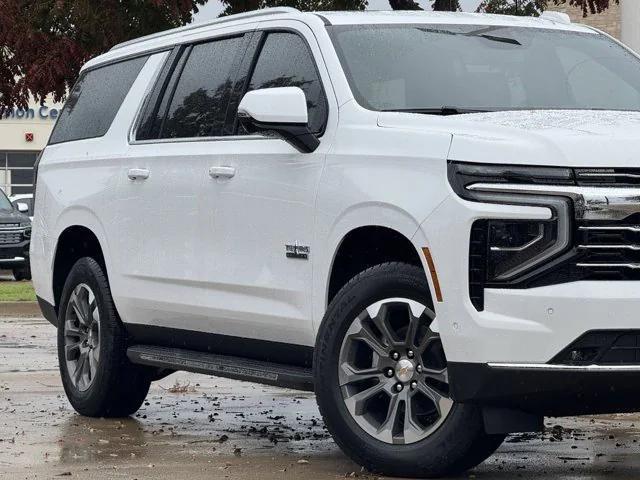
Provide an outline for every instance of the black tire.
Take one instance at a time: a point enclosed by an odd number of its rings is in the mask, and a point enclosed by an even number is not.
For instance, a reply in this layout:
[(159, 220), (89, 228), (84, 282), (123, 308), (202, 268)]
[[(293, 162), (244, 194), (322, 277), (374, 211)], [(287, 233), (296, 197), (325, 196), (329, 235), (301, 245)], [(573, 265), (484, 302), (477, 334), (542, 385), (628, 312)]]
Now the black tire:
[[(116, 312), (107, 279), (101, 267), (93, 258), (86, 257), (78, 260), (72, 268), (66, 280), (62, 295), (58, 316), (58, 355), (63, 386), (70, 403), (77, 412), (87, 417), (126, 417), (136, 412), (144, 402), (150, 386), (150, 375), (145, 368), (130, 363), (126, 355), (127, 343), (125, 330)], [(97, 365), (97, 371), (89, 388), (83, 391), (75, 387), (69, 373), (65, 356), (65, 335), (64, 331), (65, 315), (72, 292), (79, 284), (85, 284), (93, 290), (100, 319), (99, 361)]]
[(14, 269), (12, 272), (15, 279), (17, 281), (31, 280), (31, 273), (30, 269), (27, 265), (26, 267), (22, 267)]
[(17, 281), (21, 281), (25, 280), (25, 277), (24, 272), (22, 268), (17, 268), (12, 271), (15, 280)]
[(342, 341), (352, 321), (368, 306), (378, 301), (388, 298), (400, 297), (418, 301), (426, 306), (432, 307), (428, 284), (423, 269), (401, 263), (386, 263), (371, 268), (354, 277), (336, 296), (330, 304), (318, 333), (314, 357), (315, 387), (318, 405), (326, 425), (336, 442), (349, 457), (372, 472), (393, 476), (430, 478), (458, 474), (481, 463), (499, 447), (505, 435), (486, 435), (480, 408), (470, 404), (454, 404), (444, 422), (429, 436), (414, 443), (395, 445), (378, 440), (359, 426), (349, 412), (343, 399), (338, 380), (338, 360)]

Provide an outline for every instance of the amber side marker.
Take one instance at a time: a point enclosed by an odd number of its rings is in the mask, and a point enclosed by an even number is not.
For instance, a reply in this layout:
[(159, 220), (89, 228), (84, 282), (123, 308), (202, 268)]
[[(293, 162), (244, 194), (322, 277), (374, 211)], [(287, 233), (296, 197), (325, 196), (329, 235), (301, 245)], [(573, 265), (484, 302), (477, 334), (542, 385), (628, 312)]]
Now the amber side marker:
[(429, 248), (423, 246), (422, 250), (427, 262), (435, 292), (437, 302), (443, 302), (442, 292), (438, 278), (434, 262), (431, 254)]

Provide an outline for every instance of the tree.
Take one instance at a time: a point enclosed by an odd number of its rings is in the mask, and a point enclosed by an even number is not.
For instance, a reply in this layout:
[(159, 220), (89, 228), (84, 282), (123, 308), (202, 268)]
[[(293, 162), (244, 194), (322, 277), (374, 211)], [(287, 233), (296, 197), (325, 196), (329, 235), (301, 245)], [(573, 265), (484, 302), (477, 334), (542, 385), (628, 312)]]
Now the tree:
[(484, 0), (478, 8), (480, 12), (505, 14), (535, 16), (539, 15), (543, 11), (548, 8), (550, 4), (557, 5), (566, 4), (577, 7), (581, 9), (584, 17), (593, 14), (601, 13), (614, 3), (618, 4), (620, 0)]
[(192, 15), (206, 0), (56, 0), (0, 0), (0, 116), (5, 108), (26, 107), (31, 97), (42, 103), (50, 93), (56, 101), (60, 101), (75, 81), (81, 66), (89, 59), (108, 50), (117, 43), (159, 31), (183, 25), (191, 21)]
[[(283, 6), (293, 7), (303, 11), (334, 10), (364, 10), (368, 4), (368, 0), (221, 0), (225, 7), (222, 15), (227, 15), (249, 11), (261, 8)], [(431, 0), (433, 10), (446, 11), (460, 11), (459, 0)], [(422, 8), (416, 0), (389, 0), (389, 4), (393, 10), (422, 10)]]

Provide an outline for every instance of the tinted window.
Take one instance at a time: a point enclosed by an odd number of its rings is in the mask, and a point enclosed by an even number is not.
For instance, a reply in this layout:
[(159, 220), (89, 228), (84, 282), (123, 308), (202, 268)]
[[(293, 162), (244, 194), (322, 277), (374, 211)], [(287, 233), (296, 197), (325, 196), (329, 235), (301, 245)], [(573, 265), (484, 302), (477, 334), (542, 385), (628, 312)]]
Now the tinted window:
[(522, 109), (607, 109), (640, 110), (640, 63), (635, 56), (603, 35), (590, 32), (574, 32), (546, 29), (473, 25), (460, 26), (404, 25), (379, 25), (375, 26), (341, 26), (329, 27), (353, 92), (359, 103), (372, 110), (410, 110), (437, 111), (444, 106), (481, 110)]
[(219, 136), (224, 134), (226, 111), (233, 80), (233, 71), (234, 61), (242, 43), (242, 36), (195, 45), (185, 64), (170, 104), (164, 126), (161, 134), (161, 138), (177, 138), (211, 136)]
[(158, 137), (166, 109), (166, 96), (162, 97), (169, 87), (172, 76), (180, 60), (180, 48), (175, 48), (168, 57), (160, 73), (147, 102), (144, 107), (144, 111), (136, 131), (136, 140), (143, 140), (154, 139)]
[(125, 97), (146, 61), (147, 57), (142, 57), (91, 70), (81, 76), (71, 92), (67, 101), (60, 115), (50, 138), (50, 144), (103, 136), (108, 130)]
[(327, 105), (321, 83), (310, 50), (302, 38), (295, 34), (284, 32), (269, 33), (266, 39), (250, 81), (249, 91), (258, 89), (267, 88), (297, 86), (305, 92), (309, 114), (309, 127), (312, 132), (317, 133), (323, 130), (327, 115)]

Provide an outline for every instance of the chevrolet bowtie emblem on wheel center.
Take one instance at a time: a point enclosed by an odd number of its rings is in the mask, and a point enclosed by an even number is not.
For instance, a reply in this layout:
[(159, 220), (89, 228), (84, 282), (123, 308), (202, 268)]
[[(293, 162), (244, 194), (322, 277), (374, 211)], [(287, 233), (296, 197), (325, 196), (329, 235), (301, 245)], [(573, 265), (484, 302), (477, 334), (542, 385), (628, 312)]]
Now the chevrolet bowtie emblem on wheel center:
[(401, 382), (408, 382), (413, 377), (415, 369), (413, 362), (407, 359), (403, 359), (398, 362), (398, 367), (396, 371), (396, 375), (397, 379)]

